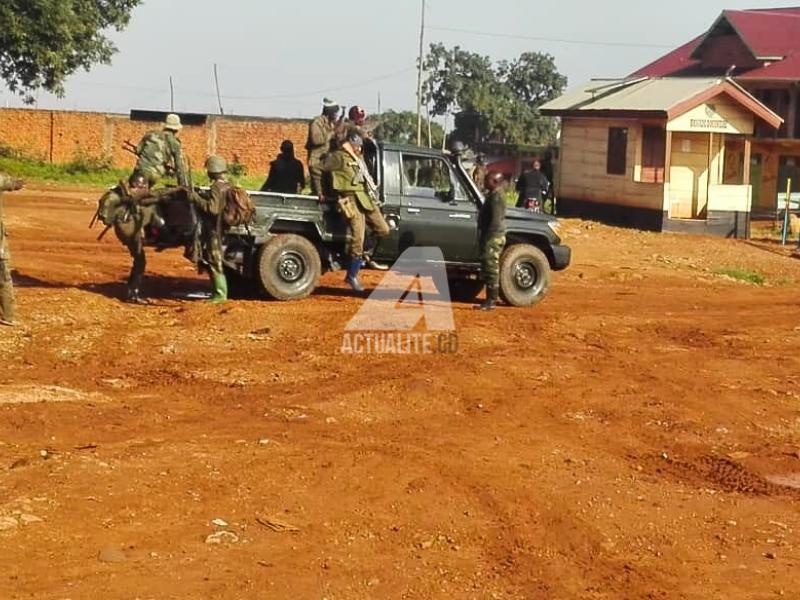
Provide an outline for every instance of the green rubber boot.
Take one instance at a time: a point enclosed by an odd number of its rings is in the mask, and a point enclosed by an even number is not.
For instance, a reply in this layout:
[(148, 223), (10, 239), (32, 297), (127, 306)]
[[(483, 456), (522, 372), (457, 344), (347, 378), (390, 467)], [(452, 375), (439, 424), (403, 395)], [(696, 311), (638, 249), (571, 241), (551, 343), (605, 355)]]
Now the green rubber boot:
[(207, 301), (212, 304), (221, 304), (227, 301), (228, 297), (228, 287), (226, 278), (224, 274), (212, 274), (211, 277), (213, 288), (213, 296)]

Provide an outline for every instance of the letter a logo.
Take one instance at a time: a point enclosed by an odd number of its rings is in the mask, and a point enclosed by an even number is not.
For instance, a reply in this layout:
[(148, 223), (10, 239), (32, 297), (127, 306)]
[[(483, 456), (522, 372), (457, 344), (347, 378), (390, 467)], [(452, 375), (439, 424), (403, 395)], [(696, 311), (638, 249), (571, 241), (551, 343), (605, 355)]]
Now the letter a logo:
[(426, 331), (454, 331), (455, 327), (443, 254), (438, 247), (413, 247), (406, 250), (346, 327), (346, 331), (413, 331), (424, 318)]

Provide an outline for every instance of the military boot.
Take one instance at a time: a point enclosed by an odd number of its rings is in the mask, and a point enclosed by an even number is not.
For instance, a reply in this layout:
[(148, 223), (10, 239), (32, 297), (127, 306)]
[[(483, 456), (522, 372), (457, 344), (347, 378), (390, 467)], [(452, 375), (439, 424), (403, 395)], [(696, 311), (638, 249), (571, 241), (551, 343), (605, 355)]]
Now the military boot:
[(141, 295), (140, 291), (142, 276), (132, 275), (131, 276), (128, 281), (126, 292), (125, 303), (141, 305), (147, 304), (146, 300)]
[(363, 292), (364, 288), (359, 279), (358, 275), (363, 265), (361, 258), (353, 257), (348, 268), (345, 282), (352, 287), (352, 289), (358, 292)]
[(212, 297), (206, 301), (212, 304), (220, 304), (226, 302), (228, 298), (228, 290), (227, 281), (225, 275), (220, 273), (221, 274), (212, 273), (211, 278), (213, 289)]
[(482, 311), (490, 311), (494, 310), (497, 301), (499, 297), (499, 288), (487, 288), (487, 293), (485, 301), (475, 308)]

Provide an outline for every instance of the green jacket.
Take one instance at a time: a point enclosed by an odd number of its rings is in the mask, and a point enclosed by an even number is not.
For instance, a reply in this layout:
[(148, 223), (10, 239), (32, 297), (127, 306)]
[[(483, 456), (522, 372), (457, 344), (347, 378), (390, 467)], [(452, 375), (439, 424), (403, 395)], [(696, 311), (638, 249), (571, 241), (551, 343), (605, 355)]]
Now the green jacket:
[(150, 131), (142, 138), (137, 147), (138, 160), (136, 170), (148, 176), (152, 176), (156, 179), (162, 178), (166, 173), (168, 167), (174, 168), (178, 184), (184, 186), (189, 186), (188, 169), (183, 157), (181, 141), (177, 137), (174, 132), (167, 130), (161, 131)]
[(211, 221), (216, 222), (222, 213), (226, 203), (227, 193), (231, 185), (226, 179), (217, 179), (211, 185), (209, 191), (196, 192), (192, 194), (192, 202), (198, 207), (206, 221)]
[(310, 122), (306, 147), (308, 151), (308, 163), (310, 167), (321, 167), (324, 155), (329, 152), (331, 143), (335, 135), (336, 124), (331, 122), (325, 115), (321, 115)]
[(346, 196), (355, 196), (361, 207), (368, 212), (377, 208), (368, 193), (366, 184), (357, 163), (345, 150), (340, 149), (329, 154), (326, 158), (323, 169), (331, 174), (331, 182), (333, 190), (341, 197)]

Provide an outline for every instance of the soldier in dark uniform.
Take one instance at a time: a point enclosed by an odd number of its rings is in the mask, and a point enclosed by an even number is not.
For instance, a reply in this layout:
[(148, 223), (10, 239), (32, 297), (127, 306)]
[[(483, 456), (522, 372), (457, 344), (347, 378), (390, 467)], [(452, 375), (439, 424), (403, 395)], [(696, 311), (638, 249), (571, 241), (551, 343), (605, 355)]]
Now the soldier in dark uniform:
[(521, 208), (533, 208), (537, 206), (541, 208), (550, 188), (550, 183), (545, 175), (541, 170), (541, 162), (537, 159), (532, 162), (532, 169), (524, 172), (519, 178), (516, 185), (516, 189), (519, 195), (516, 207)]
[(327, 156), (324, 167), (326, 172), (330, 173), (332, 187), (337, 199), (340, 212), (348, 222), (348, 239), (346, 249), (349, 259), (346, 281), (353, 289), (360, 292), (364, 289), (358, 277), (360, 271), (364, 264), (364, 247), (367, 225), (376, 237), (382, 237), (390, 234), (390, 229), (383, 216), (377, 203), (377, 199), (370, 191), (367, 178), (361, 170), (366, 168), (361, 157), (363, 139), (356, 133), (351, 133), (341, 147)]
[(270, 169), (267, 180), (262, 188), (262, 191), (274, 192), (286, 194), (297, 194), (301, 192), (305, 184), (305, 177), (303, 165), (295, 156), (293, 143), (289, 140), (284, 140), (280, 147), (281, 152), (275, 160), (270, 163)]
[(325, 98), (323, 102), (323, 109), (322, 114), (309, 123), (308, 137), (305, 148), (308, 152), (308, 164), (310, 177), (311, 193), (319, 197), (320, 201), (324, 201), (324, 195), (322, 183), (323, 162), (326, 155), (330, 150), (335, 138), (337, 121), (340, 110), (340, 106), (332, 100)]
[(206, 160), (206, 168), (211, 184), (209, 191), (195, 192), (191, 193), (190, 199), (198, 208), (202, 216), (202, 242), (203, 258), (207, 265), (213, 289), (213, 296), (208, 301), (215, 304), (225, 303), (228, 296), (228, 287), (223, 268), (222, 229), (222, 214), (231, 185), (226, 179), (227, 171), (227, 163), (223, 157), (211, 156)]
[(486, 311), (492, 310), (499, 297), (499, 283), (500, 259), (506, 243), (506, 227), (505, 223), (506, 205), (503, 193), (505, 186), (505, 179), (501, 173), (491, 173), (486, 177), (485, 184), (488, 193), (479, 215), (479, 227), (481, 239), (482, 276), (486, 286), (486, 300), (476, 308)]
[(23, 180), (0, 173), (0, 325), (15, 326), (15, 303), (10, 263), (11, 257), (7, 241), (7, 234), (4, 226), (3, 213), (2, 192), (20, 190), (24, 185)]

